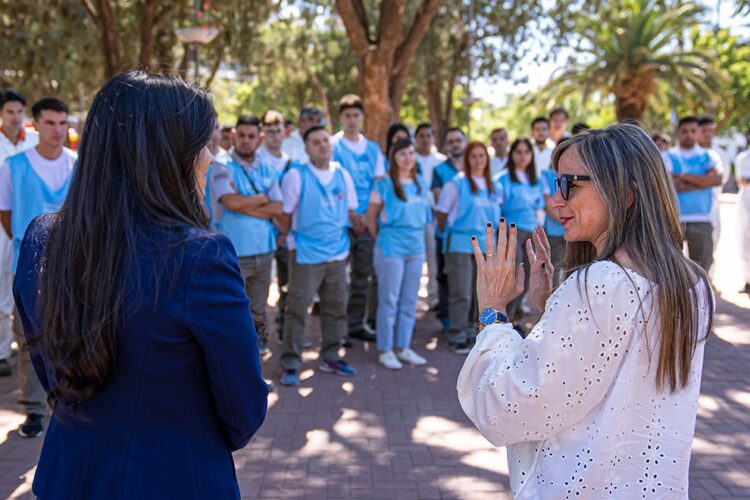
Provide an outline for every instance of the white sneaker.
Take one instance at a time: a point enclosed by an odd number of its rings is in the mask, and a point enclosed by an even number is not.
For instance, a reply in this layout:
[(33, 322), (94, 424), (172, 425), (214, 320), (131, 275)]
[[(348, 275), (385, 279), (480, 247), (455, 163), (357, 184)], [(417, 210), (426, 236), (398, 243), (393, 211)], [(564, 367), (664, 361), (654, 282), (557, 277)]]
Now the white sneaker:
[(426, 364), (427, 360), (416, 353), (416, 352), (409, 348), (399, 351), (397, 354), (397, 358), (412, 365), (419, 366)]
[(393, 351), (388, 351), (380, 354), (378, 359), (380, 364), (389, 369), (394, 370), (403, 368), (402, 364), (397, 358)]

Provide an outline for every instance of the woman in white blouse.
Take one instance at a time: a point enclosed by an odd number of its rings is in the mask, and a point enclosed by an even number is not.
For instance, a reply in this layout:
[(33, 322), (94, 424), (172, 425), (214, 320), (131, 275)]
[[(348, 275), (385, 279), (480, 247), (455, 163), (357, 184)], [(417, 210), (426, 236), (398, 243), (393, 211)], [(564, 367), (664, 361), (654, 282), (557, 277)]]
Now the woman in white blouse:
[(504, 220), (500, 224), (497, 245), (488, 237), (484, 257), (477, 241), (472, 241), (478, 266), (477, 291), (483, 328), (459, 375), (458, 390), (461, 406), (483, 435), (496, 446), (507, 445), (512, 490), (515, 498), (541, 499), (554, 498), (687, 498), (689, 462), (699, 394), (704, 346), (713, 316), (713, 297), (702, 269), (682, 255), (682, 240), (673, 187), (655, 145), (644, 131), (633, 125), (620, 124), (571, 138), (557, 146), (553, 158), (559, 188), (551, 201), (565, 227), (567, 280), (551, 294), (552, 268), (545, 234), (539, 227), (526, 247), (532, 265), (528, 296), (545, 312), (531, 333), (523, 340), (505, 320), (505, 307), (524, 290), (523, 269), (515, 269), (516, 229), (511, 227), (507, 237)]

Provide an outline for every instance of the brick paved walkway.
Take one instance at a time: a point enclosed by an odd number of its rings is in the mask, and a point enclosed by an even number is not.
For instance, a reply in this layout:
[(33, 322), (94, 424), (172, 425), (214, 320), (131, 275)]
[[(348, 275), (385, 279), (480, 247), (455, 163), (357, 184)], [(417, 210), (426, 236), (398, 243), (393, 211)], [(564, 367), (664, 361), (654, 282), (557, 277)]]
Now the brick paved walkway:
[[(447, 351), (436, 335), (437, 324), (430, 314), (419, 322), (415, 345), (430, 361), (426, 367), (390, 372), (376, 366), (373, 345), (355, 344), (349, 358), (360, 370), (359, 377), (348, 379), (317, 373), (315, 351), (306, 352), (300, 388), (280, 388), (271, 396), (269, 413), (265, 425), (247, 448), (234, 454), (243, 495), (248, 498), (458, 498), (509, 498), (505, 450), (496, 450), (474, 430), (463, 414), (455, 397), (455, 381), (463, 359)], [(750, 364), (750, 299), (727, 292), (719, 302), (713, 335), (706, 350), (702, 393), (691, 470), (691, 498), (750, 498), (750, 385), (747, 381)], [(42, 440), (24, 440), (13, 432), (23, 419), (14, 400), (18, 397), (14, 378), (0, 379), (0, 498), (31, 498), (30, 486)], [(738, 290), (736, 247), (732, 247), (734, 234), (723, 239), (718, 253), (723, 256), (716, 282), (722, 290)], [(278, 361), (276, 352), (264, 362), (269, 376), (278, 377)], [(317, 321), (313, 321), (308, 337), (314, 340)], [(726, 233), (735, 229), (725, 223)]]

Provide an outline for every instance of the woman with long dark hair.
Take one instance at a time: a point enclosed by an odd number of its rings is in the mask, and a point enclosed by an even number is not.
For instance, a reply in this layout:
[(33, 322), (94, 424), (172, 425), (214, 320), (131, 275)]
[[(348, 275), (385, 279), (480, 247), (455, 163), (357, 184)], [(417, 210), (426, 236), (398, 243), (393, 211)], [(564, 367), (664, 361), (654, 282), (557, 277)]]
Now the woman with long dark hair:
[(376, 238), (374, 265), (378, 282), (377, 333), (377, 345), (380, 364), (390, 369), (402, 369), (402, 361), (414, 365), (423, 365), (427, 361), (410, 348), (416, 316), (416, 308), (422, 268), (425, 259), (424, 226), (431, 220), (431, 210), (428, 197), (429, 188), (416, 171), (416, 149), (409, 138), (401, 138), (390, 149), (389, 176), (378, 180), (372, 191), (366, 216), (369, 230)]
[(399, 141), (405, 139), (411, 140), (411, 131), (402, 123), (395, 123), (389, 126), (387, 133), (386, 142), (385, 157), (387, 162), (390, 162), (392, 147)]
[(552, 293), (553, 266), (544, 232), (527, 246), (532, 264), (529, 298), (545, 312), (525, 340), (507, 323), (506, 307), (524, 288), (523, 278), (516, 273), (517, 227), (509, 229), (501, 222), (496, 246), (490, 227), (483, 247), (474, 242), (482, 330), (463, 367), (457, 383), (460, 405), (481, 433), (495, 446), (507, 446), (511, 490), (515, 498), (650, 498), (688, 498), (689, 463), (699, 397), (705, 340), (711, 330), (714, 304), (711, 288), (701, 267), (684, 256), (675, 190), (655, 143), (636, 125), (620, 124), (578, 135), (560, 143), (554, 151), (552, 161), (559, 186), (550, 203), (560, 214), (568, 247), (564, 269), (569, 277)]
[(28, 229), (21, 248), (14, 293), (37, 373), (46, 391), (53, 413), (33, 484), (33, 494), (43, 499), (70, 498), (240, 498), (231, 451), (244, 447), (264, 421), (268, 388), (261, 377), (257, 339), (234, 249), (226, 236), (207, 232), (208, 222), (202, 203), (206, 171), (212, 158), (207, 148), (216, 116), (207, 93), (175, 78), (132, 72), (115, 77), (96, 94), (84, 128), (75, 171), (68, 196), (59, 212), (36, 219)]
[[(511, 145), (508, 157), (507, 169), (497, 177), (499, 184), (502, 185), (504, 200), (501, 214), (510, 226), (518, 228), (517, 265), (523, 263), (528, 287), (529, 267), (529, 260), (524, 250), (527, 241), (531, 239), (539, 223), (538, 215), (544, 207), (544, 192), (542, 183), (537, 179), (534, 160), (533, 144), (530, 139), (522, 137), (516, 139)], [(520, 295), (508, 308), (510, 322), (518, 322), (523, 316), (522, 304), (524, 295)]]
[(464, 153), (464, 171), (458, 174), (443, 187), (437, 206), (437, 217), (439, 230), (445, 233), (443, 248), (445, 256), (445, 269), (448, 279), (450, 328), (447, 334), (450, 347), (456, 354), (466, 354), (470, 349), (470, 344), (476, 334), (475, 327), (477, 312), (474, 281), (475, 267), (472, 254), (471, 237), (476, 236), (484, 239), (484, 227), (490, 221), (498, 220), (502, 201), (502, 188), (491, 179), (490, 158), (486, 147), (480, 142), (470, 142)]

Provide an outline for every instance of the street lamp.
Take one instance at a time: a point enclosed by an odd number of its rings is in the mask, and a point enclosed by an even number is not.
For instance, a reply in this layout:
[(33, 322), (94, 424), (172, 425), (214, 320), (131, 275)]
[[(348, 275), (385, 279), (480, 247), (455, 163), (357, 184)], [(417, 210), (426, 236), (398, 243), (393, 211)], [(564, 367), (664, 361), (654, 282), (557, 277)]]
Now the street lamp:
[[(195, 70), (195, 81), (199, 82), (199, 57), (198, 50), (200, 45), (205, 45), (214, 40), (219, 33), (218, 29), (214, 27), (194, 26), (176, 29), (177, 39), (188, 45), (192, 51), (193, 55)], [(194, 22), (198, 21), (200, 11), (200, 0), (195, 0), (194, 7)]]

